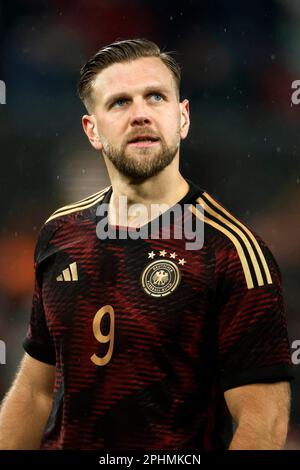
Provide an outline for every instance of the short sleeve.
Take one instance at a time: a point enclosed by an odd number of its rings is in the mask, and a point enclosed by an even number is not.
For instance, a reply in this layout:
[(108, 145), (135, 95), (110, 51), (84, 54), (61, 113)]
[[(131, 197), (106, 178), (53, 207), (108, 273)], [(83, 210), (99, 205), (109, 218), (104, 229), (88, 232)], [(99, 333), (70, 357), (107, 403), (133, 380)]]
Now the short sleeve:
[(41, 248), (45, 239), (45, 235), (42, 230), (35, 251), (35, 285), (32, 300), (32, 306), (29, 324), (26, 336), (23, 342), (23, 348), (29, 355), (38, 360), (55, 366), (56, 361), (55, 356), (55, 350), (48, 327), (43, 304), (42, 289), (42, 278), (41, 271), (38, 260), (40, 258)]
[[(263, 263), (261, 267), (264, 277), (260, 284), (249, 288), (245, 279), (245, 273), (239, 255), (234, 248), (227, 253), (225, 262), (220, 263), (220, 269), (221, 279), (219, 287), (219, 300), (217, 312), (218, 346), (218, 359), (221, 384), (224, 390), (248, 384), (262, 382), (276, 382), (293, 378), (285, 311), (282, 293), (280, 271), (274, 258), (267, 246), (261, 240), (257, 240), (261, 251)], [(251, 272), (254, 277), (258, 273), (259, 265), (256, 271)]]

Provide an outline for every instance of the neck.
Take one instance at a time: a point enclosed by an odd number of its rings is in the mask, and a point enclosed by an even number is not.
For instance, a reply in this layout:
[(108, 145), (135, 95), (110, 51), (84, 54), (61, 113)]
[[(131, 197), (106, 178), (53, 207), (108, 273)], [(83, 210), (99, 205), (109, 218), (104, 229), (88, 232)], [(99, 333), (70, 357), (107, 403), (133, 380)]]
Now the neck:
[[(144, 181), (140, 182), (135, 181), (122, 175), (113, 168), (108, 168), (109, 175), (111, 180), (113, 191), (110, 202), (110, 207), (109, 220), (112, 225), (123, 225), (120, 221), (124, 215), (124, 200), (126, 200), (126, 205), (127, 211), (126, 218), (128, 226), (138, 227), (150, 221), (157, 213), (153, 208), (153, 204), (157, 204), (164, 205), (164, 211), (171, 207), (183, 198), (187, 193), (189, 189), (188, 184), (179, 171), (178, 164), (179, 158), (175, 158), (171, 164), (158, 174)], [(133, 211), (135, 203), (141, 205), (146, 209), (142, 216), (139, 210)], [(151, 218), (151, 213), (154, 214)]]

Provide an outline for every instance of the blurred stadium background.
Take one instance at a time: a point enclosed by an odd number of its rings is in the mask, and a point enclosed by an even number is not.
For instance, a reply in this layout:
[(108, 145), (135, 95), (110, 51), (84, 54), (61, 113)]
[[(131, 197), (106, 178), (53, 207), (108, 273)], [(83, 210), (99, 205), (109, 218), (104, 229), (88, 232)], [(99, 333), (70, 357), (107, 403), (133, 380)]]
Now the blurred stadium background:
[[(102, 189), (109, 182), (100, 156), (90, 146), (81, 129), (81, 115), (83, 110), (75, 91), (80, 65), (103, 44), (130, 37), (146, 37), (158, 42), (163, 48), (177, 52), (176, 56), (183, 68), (182, 96), (190, 99), (192, 125), (189, 138), (182, 144), (182, 173), (212, 193), (264, 238), (277, 258), (282, 272), (291, 343), (300, 338), (299, 295), (300, 235), (300, 124), (300, 106), (291, 105), (291, 83), (300, 78), (300, 0), (255, 0), (244, 2), (237, 0), (172, 1), (152, 0), (51, 0), (13, 0), (0, 3), (0, 79), (5, 81), (7, 89), (7, 105), (0, 105), (0, 137), (1, 169), (0, 202), (1, 212), (0, 237), (0, 339), (6, 342), (6, 364), (0, 365), (0, 399), (8, 389), (22, 354), (21, 344), (29, 319), (33, 281), (32, 255), (38, 230), (53, 210)], [(292, 420), (287, 449), (300, 449), (300, 365), (295, 367), (296, 379), (293, 383)]]

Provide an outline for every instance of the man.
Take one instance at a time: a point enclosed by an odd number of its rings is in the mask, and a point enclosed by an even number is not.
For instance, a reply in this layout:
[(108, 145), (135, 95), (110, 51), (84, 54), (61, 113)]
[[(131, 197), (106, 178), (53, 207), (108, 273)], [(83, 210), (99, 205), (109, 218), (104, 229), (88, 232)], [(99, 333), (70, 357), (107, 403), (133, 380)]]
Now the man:
[[(262, 241), (211, 196), (183, 177), (179, 171), (179, 145), (189, 131), (189, 102), (179, 99), (180, 71), (174, 59), (148, 40), (137, 39), (118, 42), (101, 49), (81, 70), (79, 93), (89, 113), (82, 117), (84, 130), (94, 148), (102, 152), (112, 186), (82, 200), (59, 209), (50, 216), (41, 230), (35, 253), (36, 281), (30, 325), (24, 344), (26, 353), (14, 383), (3, 404), (0, 420), (0, 449), (37, 449), (184, 450), (217, 449), (227, 447), (232, 417), (236, 425), (229, 449), (281, 449), (284, 445), (288, 426), (290, 365), (289, 349), (278, 268), (270, 252)], [(204, 226), (203, 248), (187, 247), (195, 226), (200, 230)], [(175, 236), (176, 228), (183, 225), (190, 228), (180, 237)], [(145, 236), (133, 237), (140, 230)], [(170, 214), (169, 225), (164, 222)], [(163, 236), (169, 228), (169, 237)], [(127, 205), (124, 213), (124, 197)]]

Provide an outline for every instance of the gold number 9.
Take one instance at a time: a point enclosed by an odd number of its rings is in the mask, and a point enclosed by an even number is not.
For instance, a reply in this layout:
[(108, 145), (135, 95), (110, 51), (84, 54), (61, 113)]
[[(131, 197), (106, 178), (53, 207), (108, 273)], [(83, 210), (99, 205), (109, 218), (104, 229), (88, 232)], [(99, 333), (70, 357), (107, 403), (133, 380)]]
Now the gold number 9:
[[(114, 343), (114, 323), (115, 325), (114, 316), (114, 310), (112, 306), (106, 305), (99, 309), (96, 314), (93, 320), (93, 332), (95, 337), (97, 341), (104, 344), (109, 342), (108, 350), (105, 356), (99, 357), (95, 354), (92, 355), (90, 359), (95, 365), (99, 366), (103, 366), (107, 364), (110, 360), (112, 355)], [(110, 327), (109, 331), (107, 335), (103, 335), (101, 331), (101, 323), (103, 318), (105, 314), (109, 314), (110, 318)]]

